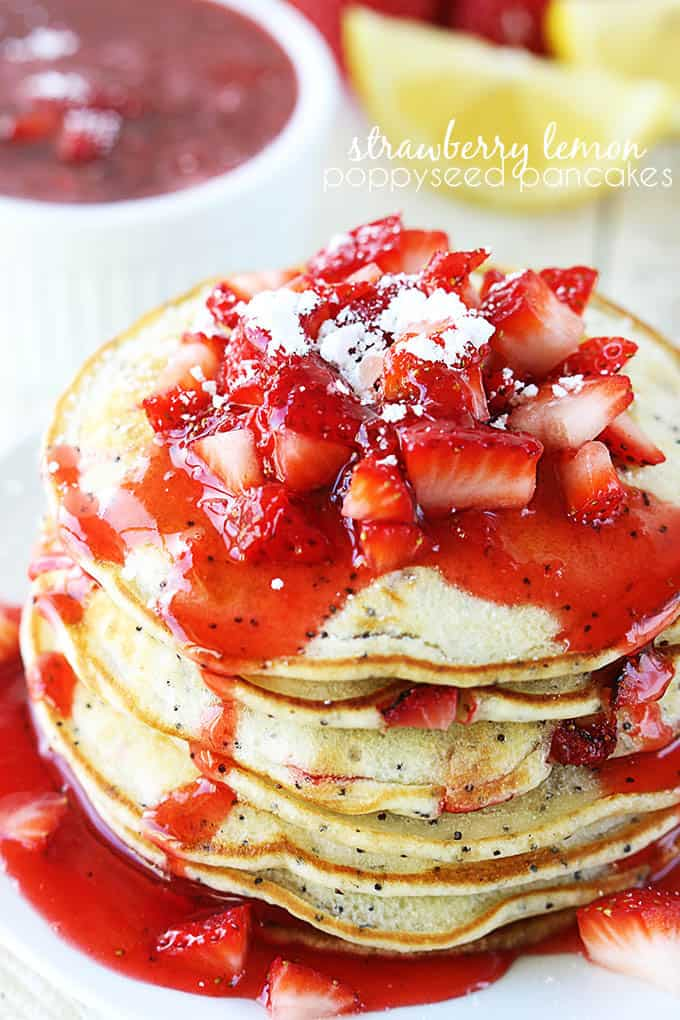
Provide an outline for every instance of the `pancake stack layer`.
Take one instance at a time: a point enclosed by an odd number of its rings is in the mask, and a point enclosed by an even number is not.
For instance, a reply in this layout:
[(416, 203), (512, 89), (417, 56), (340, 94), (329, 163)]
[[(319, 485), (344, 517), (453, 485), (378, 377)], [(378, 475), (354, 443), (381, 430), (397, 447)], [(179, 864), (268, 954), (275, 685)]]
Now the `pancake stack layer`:
[[(209, 286), (156, 314), (94, 356), (62, 400), (46, 440), (45, 467), (50, 514), (36, 559), (22, 637), (37, 725), (54, 752), (66, 762), (101, 821), (137, 856), (159, 871), (179, 873), (220, 891), (253, 896), (284, 907), (322, 932), (364, 947), (395, 952), (465, 947), (512, 923), (562, 912), (644, 879), (650, 868), (644, 850), (680, 824), (680, 784), (660, 767), (653, 782), (640, 750), (652, 753), (680, 733), (680, 645), (675, 591), (669, 590), (646, 621), (590, 647), (565, 640), (563, 622), (545, 605), (486, 597), (449, 582), (431, 563), (417, 563), (354, 583), (295, 648), (301, 618), (310, 611), (296, 568), (230, 565), (214, 621), (204, 594), (211, 584), (209, 565), (194, 563), (188, 593), (177, 580), (178, 566), (192, 556), (192, 534), (206, 523), (188, 515), (183, 534), (174, 522), (190, 500), (166, 464), (151, 516), (138, 484), (156, 447), (142, 405), (188, 329), (196, 331)], [(630, 468), (625, 480), (671, 506), (677, 498), (680, 362), (652, 332), (596, 298), (588, 311), (588, 335), (629, 335), (640, 347), (630, 366), (639, 421), (668, 458), (663, 466)], [(626, 654), (633, 664), (665, 673), (663, 694), (641, 713), (611, 706), (611, 684), (626, 668)], [(230, 651), (202, 640), (239, 614), (250, 631), (296, 631), (280, 655), (269, 638), (245, 638)], [(582, 764), (569, 761), (574, 735), (593, 752)], [(512, 925), (510, 942), (528, 939), (531, 924)], [(239, 576), (255, 588), (239, 612)], [(207, 492), (195, 509), (208, 517), (214, 493)], [(599, 604), (574, 607), (584, 616), (598, 616)], [(337, 595), (338, 576), (332, 576), (328, 591)], [(161, 511), (173, 519), (160, 528)]]

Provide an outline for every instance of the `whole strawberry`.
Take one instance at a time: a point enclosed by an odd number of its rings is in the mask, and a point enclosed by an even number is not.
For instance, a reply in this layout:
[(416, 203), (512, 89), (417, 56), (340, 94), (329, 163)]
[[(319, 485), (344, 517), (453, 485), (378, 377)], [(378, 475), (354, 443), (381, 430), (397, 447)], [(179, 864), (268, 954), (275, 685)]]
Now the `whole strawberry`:
[(476, 34), (495, 43), (528, 49), (538, 53), (545, 53), (547, 48), (543, 29), (545, 13), (548, 6), (548, 0), (450, 0), (447, 23), (453, 28)]

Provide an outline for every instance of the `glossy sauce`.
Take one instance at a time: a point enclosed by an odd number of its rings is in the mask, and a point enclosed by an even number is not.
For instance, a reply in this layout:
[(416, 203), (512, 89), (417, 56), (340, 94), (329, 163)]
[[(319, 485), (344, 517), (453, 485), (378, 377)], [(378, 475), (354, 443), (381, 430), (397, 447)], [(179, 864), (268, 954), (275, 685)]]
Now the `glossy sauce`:
[[(324, 622), (340, 610), (348, 597), (374, 580), (369, 569), (353, 564), (351, 540), (335, 507), (315, 495), (314, 518), (328, 538), (332, 552), (329, 560), (319, 565), (234, 562), (224, 537), (233, 498), (207, 487), (183, 469), (180, 452), (164, 446), (153, 446), (142, 475), (126, 483), (102, 511), (92, 496), (79, 492), (72, 448), (51, 449), (49, 457), (61, 466), (54, 475), (63, 488), (59, 535), (76, 557), (121, 564), (137, 543), (163, 544), (173, 561), (173, 571), (155, 607), (176, 639), (195, 657), (214, 670), (237, 673), (240, 662), (298, 654), (310, 638), (323, 633)], [(547, 609), (561, 621), (560, 639), (569, 652), (588, 653), (615, 645), (623, 655), (645, 644), (677, 615), (680, 589), (680, 509), (630, 488), (627, 511), (615, 522), (597, 530), (574, 523), (566, 517), (549, 462), (540, 468), (537, 494), (528, 511), (464, 512), (427, 526), (432, 545), (414, 563), (437, 568), (448, 581), (475, 595), (509, 606), (529, 604)], [(283, 580), (283, 587), (272, 589), (273, 578)]]
[[(23, 894), (63, 938), (92, 958), (122, 974), (157, 985), (214, 997), (233, 996), (256, 999), (262, 990), (270, 963), (279, 955), (310, 966), (352, 986), (367, 1009), (442, 1001), (486, 987), (506, 973), (515, 956), (507, 952), (477, 953), (459, 956), (443, 954), (412, 959), (363, 956), (347, 951), (321, 951), (295, 944), (289, 933), (305, 926), (280, 910), (253, 901), (254, 933), (244, 975), (235, 987), (209, 979), (196, 967), (153, 952), (156, 940), (165, 930), (224, 909), (235, 899), (211, 894), (181, 879), (161, 880), (127, 856), (111, 835), (101, 830), (81, 803), (74, 783), (39, 753), (26, 702), (25, 683), (18, 671), (0, 673), (0, 797), (21, 792), (41, 793), (65, 787), (70, 808), (43, 850), (30, 850), (10, 841), (0, 841), (0, 861)], [(183, 829), (187, 823), (179, 804), (166, 812), (165, 822)]]
[[(167, 193), (191, 186), (244, 164), (281, 132), (290, 117), (297, 101), (297, 80), (292, 64), (278, 43), (250, 19), (224, 5), (203, 0), (120, 0), (112, 4), (82, 0), (48, 0), (40, 5), (27, 0), (3, 0), (0, 27), (0, 195), (67, 203), (111, 202)], [(113, 138), (96, 158), (64, 155), (62, 116), (78, 111), (105, 113)], [(25, 117), (24, 138), (4, 140), (3, 118)], [(40, 118), (48, 124), (40, 133)]]

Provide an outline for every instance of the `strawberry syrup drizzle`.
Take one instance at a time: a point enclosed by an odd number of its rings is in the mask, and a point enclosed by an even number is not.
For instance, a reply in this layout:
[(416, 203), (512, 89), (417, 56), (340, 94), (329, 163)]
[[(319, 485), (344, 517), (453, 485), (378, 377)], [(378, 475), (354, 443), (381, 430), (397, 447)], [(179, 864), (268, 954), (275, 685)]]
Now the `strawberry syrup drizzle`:
[[(213, 997), (258, 998), (271, 962), (283, 952), (287, 959), (307, 965), (355, 988), (366, 1009), (381, 1009), (401, 1005), (417, 1005), (451, 999), (489, 986), (506, 972), (517, 954), (498, 952), (406, 958), (384, 958), (309, 948), (290, 940), (290, 930), (306, 928), (283, 911), (252, 901), (255, 922), (244, 974), (235, 986), (209, 978), (197, 966), (153, 952), (156, 939), (166, 930), (222, 910), (238, 901), (216, 895), (180, 878), (161, 879), (134, 861), (112, 835), (100, 827), (81, 800), (76, 783), (48, 756), (41, 756), (27, 705), (25, 680), (19, 671), (0, 671), (0, 798), (17, 792), (38, 794), (64, 789), (70, 802), (66, 815), (44, 849), (29, 849), (8, 840), (0, 841), (0, 863), (25, 897), (61, 937), (98, 962), (126, 976), (161, 986)], [(288, 935), (282, 945), (274, 935), (283, 928)]]
[[(50, 450), (50, 459), (59, 464), (55, 476), (63, 494), (59, 519), (61, 539), (76, 556), (121, 565), (135, 545), (150, 542), (165, 547), (175, 568), (155, 608), (187, 651), (214, 671), (236, 672), (240, 660), (266, 660), (297, 653), (343, 605), (348, 596), (368, 585), (375, 575), (366, 567), (353, 565), (351, 540), (335, 507), (315, 496), (317, 521), (328, 538), (332, 553), (323, 564), (244, 563), (231, 560), (223, 534), (231, 497), (208, 487), (181, 468), (178, 456), (165, 446), (153, 446), (143, 473), (125, 482), (104, 510), (93, 496), (80, 491), (77, 453), (67, 446)], [(531, 604), (549, 610), (562, 622), (558, 638), (569, 652), (589, 653), (615, 645), (623, 655), (645, 644), (676, 616), (680, 601), (680, 509), (635, 489), (629, 489), (627, 511), (616, 521), (596, 530), (570, 521), (565, 514), (549, 461), (540, 467), (537, 494), (528, 510), (493, 512), (467, 511), (427, 525), (431, 544), (413, 563), (437, 568), (449, 582), (477, 596), (508, 606)], [(274, 591), (270, 585), (274, 577), (284, 582)]]

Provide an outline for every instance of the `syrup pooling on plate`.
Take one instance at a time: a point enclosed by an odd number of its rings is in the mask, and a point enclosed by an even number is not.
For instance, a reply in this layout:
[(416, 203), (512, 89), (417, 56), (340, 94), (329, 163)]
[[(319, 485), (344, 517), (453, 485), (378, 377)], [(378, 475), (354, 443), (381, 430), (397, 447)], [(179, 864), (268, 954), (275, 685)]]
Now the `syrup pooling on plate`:
[(392, 570), (429, 566), (465, 592), (503, 605), (544, 607), (560, 624), (557, 640), (571, 653), (594, 653), (612, 647), (626, 654), (652, 638), (678, 615), (680, 583), (680, 508), (623, 483), (615, 465), (654, 465), (666, 458), (626, 414), (634, 395), (624, 368), (638, 348), (623, 337), (585, 337), (581, 315), (597, 275), (586, 268), (490, 276), (478, 291), (470, 275), (489, 253), (448, 251), (446, 234), (405, 229), (394, 216), (336, 238), (298, 273), (280, 273), (277, 288), (253, 294), (225, 280), (210, 295), (201, 329), (187, 334), (143, 404), (154, 433), (143, 466), (100, 506), (96, 495), (81, 490), (78, 478), (90, 466), (87, 454), (62, 446), (47, 451), (53, 478), (61, 489), (59, 523), (62, 537), (76, 556), (120, 566), (139, 543), (162, 544), (174, 566), (153, 606), (176, 638), (213, 669), (236, 672), (238, 662), (298, 655), (355, 593)]

